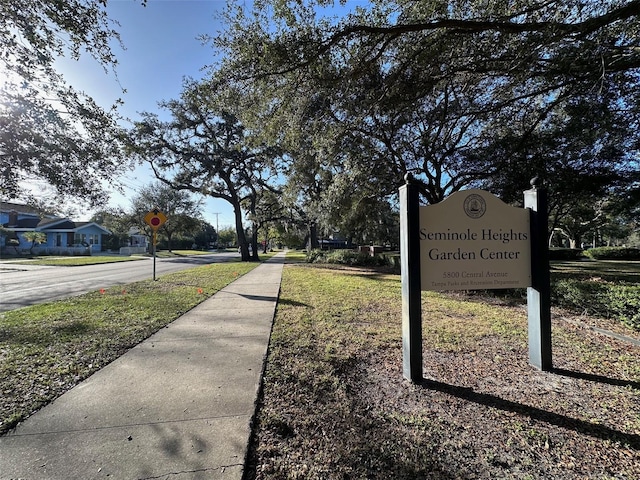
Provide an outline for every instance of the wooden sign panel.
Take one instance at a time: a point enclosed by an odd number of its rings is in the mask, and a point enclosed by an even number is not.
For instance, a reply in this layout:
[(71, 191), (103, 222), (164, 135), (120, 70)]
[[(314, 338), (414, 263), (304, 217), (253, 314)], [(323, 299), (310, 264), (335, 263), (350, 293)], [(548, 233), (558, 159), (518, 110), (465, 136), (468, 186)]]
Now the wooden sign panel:
[(528, 209), (509, 206), (492, 194), (482, 190), (475, 189), (456, 192), (440, 203), (420, 208), (420, 258), (422, 290), (461, 290), (518, 288), (531, 286), (531, 246), (530, 213)]

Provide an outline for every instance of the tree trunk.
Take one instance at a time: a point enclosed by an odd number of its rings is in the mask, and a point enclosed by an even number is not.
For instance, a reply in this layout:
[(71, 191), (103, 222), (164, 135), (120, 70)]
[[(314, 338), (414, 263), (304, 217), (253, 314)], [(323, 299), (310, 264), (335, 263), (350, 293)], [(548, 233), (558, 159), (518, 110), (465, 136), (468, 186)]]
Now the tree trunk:
[(578, 234), (574, 234), (570, 240), (569, 239), (570, 244), (570, 248), (582, 248), (582, 235)]
[(250, 261), (250, 256), (248, 246), (244, 229), (242, 222), (242, 212), (241, 207), (239, 203), (233, 204), (235, 221), (236, 233), (238, 240), (239, 247), (241, 255), (241, 259), (243, 262)]
[(307, 242), (307, 252), (310, 252), (311, 250), (318, 249), (319, 245), (317, 231), (317, 226), (315, 222), (311, 222), (308, 226), (308, 232), (309, 234)]
[(252, 243), (252, 260), (257, 261), (259, 261), (258, 246), (258, 231), (255, 222), (252, 226), (251, 245)]

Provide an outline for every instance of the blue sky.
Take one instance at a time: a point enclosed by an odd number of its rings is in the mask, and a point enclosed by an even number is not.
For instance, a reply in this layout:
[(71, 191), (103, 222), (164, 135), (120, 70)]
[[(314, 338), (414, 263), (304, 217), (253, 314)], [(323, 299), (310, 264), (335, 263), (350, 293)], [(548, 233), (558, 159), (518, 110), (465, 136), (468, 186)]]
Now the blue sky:
[[(89, 94), (103, 107), (108, 107), (118, 98), (122, 98), (125, 104), (119, 109), (121, 114), (133, 120), (139, 119), (139, 112), (144, 111), (161, 113), (157, 106), (157, 101), (173, 99), (180, 95), (183, 77), (201, 78), (204, 74), (202, 68), (215, 62), (211, 46), (201, 44), (197, 37), (202, 34), (216, 35), (221, 28), (221, 24), (216, 15), (225, 8), (225, 0), (149, 0), (146, 7), (142, 7), (139, 0), (109, 0), (107, 10), (110, 17), (121, 24), (117, 27), (126, 51), (115, 45), (114, 51), (118, 59), (117, 80), (113, 73), (105, 73), (102, 67), (89, 58), (80, 61), (62, 60), (59, 67), (70, 84)], [(125, 189), (124, 196), (114, 191), (109, 205), (129, 208), (131, 199), (139, 188), (152, 182), (155, 178), (147, 168), (139, 168), (121, 178)], [(215, 199), (206, 199), (203, 215), (208, 222), (221, 228), (234, 225), (233, 211), (227, 202)], [(92, 212), (83, 211), (81, 217), (89, 217)], [(123, 95), (122, 88), (127, 91)]]

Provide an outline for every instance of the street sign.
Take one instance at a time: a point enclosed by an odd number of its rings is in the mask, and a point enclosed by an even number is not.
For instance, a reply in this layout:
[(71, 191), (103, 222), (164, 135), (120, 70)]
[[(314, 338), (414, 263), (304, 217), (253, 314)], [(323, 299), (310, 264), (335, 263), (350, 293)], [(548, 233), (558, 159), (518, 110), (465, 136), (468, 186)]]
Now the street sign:
[(148, 224), (153, 231), (152, 241), (153, 249), (153, 280), (156, 281), (156, 256), (157, 234), (157, 230), (166, 222), (167, 218), (162, 212), (155, 208), (155, 209), (147, 213), (144, 218), (145, 223)]
[(144, 218), (145, 223), (147, 223), (155, 232), (166, 222), (167, 218), (162, 212), (157, 209), (154, 209), (146, 214)]

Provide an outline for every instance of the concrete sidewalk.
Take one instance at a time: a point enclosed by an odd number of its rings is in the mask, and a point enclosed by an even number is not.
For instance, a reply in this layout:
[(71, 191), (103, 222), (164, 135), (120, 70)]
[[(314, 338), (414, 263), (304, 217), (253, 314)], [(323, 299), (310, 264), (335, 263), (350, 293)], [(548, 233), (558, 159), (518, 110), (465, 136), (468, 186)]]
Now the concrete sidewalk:
[(0, 479), (56, 480), (87, 479), (241, 479), (258, 390), (279, 291), (285, 253), (280, 253), (242, 277), (119, 358), (19, 425), (15, 431), (0, 438)]

